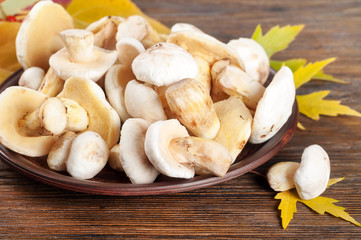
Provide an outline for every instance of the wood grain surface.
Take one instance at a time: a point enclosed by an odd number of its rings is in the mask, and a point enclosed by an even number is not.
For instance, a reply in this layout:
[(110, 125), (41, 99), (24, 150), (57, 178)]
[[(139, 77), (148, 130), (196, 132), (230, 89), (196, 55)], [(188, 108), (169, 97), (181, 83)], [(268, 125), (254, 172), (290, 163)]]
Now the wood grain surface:
[[(297, 205), (297, 212), (286, 230), (281, 227), (280, 213), (277, 209), (279, 201), (274, 199), (275, 193), (269, 187), (264, 177), (258, 174), (250, 173), (230, 181), (210, 187), (183, 193), (144, 197), (115, 197), (91, 195), (66, 191), (42, 184), (21, 175), (0, 162), (0, 239), (116, 239), (208, 239), (212, 238), (225, 239), (317, 239), (361, 239), (361, 228), (327, 214), (320, 216), (301, 204)], [(185, 22), (194, 24), (206, 32), (224, 41), (240, 37), (250, 37), (258, 23), (266, 30), (275, 25), (306, 24), (306, 27), (289, 49), (274, 56), (274, 59), (307, 58), (310, 62), (337, 56), (337, 61), (328, 66), (326, 71), (341, 79), (349, 81), (349, 84), (339, 84), (327, 82), (313, 81), (300, 88), (297, 93), (302, 94), (318, 90), (332, 90), (329, 99), (339, 99), (345, 104), (361, 112), (361, 70), (361, 2), (357, 0), (342, 0), (338, 1), (320, 0), (287, 1), (205, 0), (192, 1), (178, 0), (163, 1), (159, 0), (147, 1), (135, 0), (137, 4), (144, 12), (170, 26), (177, 22)], [(300, 120), (307, 129), (306, 131), (297, 130), (293, 138), (278, 155), (254, 171), (263, 175), (272, 164), (281, 161), (299, 161), (304, 148), (312, 144), (320, 144), (328, 153), (331, 160), (331, 177), (345, 177), (345, 180), (329, 188), (323, 195), (340, 200), (337, 204), (344, 207), (351, 216), (361, 223), (361, 118), (345, 116), (333, 117), (323, 117), (318, 121), (313, 121), (301, 116)]]

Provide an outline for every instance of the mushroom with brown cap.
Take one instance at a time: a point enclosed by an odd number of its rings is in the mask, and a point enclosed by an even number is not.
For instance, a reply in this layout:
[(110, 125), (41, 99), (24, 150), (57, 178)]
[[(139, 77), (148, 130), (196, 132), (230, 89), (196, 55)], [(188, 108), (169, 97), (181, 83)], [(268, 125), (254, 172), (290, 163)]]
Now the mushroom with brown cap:
[(147, 130), (151, 123), (143, 119), (137, 118), (131, 118), (126, 120), (122, 126), (120, 142), (119, 141), (120, 149), (120, 158), (124, 171), (131, 181), (133, 183), (137, 184), (141, 184), (152, 183), (158, 177), (159, 173), (153, 166), (149, 161), (147, 157), (144, 149), (144, 145), (145, 137)]
[(195, 173), (194, 165), (188, 162), (183, 163), (181, 162), (177, 162), (172, 155), (171, 151), (169, 149), (169, 145), (172, 140), (176, 138), (189, 136), (189, 135), (185, 127), (180, 124), (178, 120), (174, 119), (170, 119), (172, 120), (158, 121), (150, 125), (147, 131), (144, 144), (145, 152), (149, 160), (156, 169), (163, 174), (170, 177), (181, 178), (192, 178)]
[(23, 72), (19, 79), (18, 84), (20, 86), (26, 87), (30, 88), (34, 90), (38, 90), (39, 88), (45, 73), (43, 69), (38, 67), (30, 67)]
[(92, 178), (96, 175), (103, 169), (107, 162), (109, 154), (109, 149), (107, 144), (99, 134), (95, 132), (90, 131), (86, 131), (78, 135), (72, 142), (70, 150), (69, 155), (66, 162), (67, 172), (72, 176), (79, 179), (88, 179)]
[(153, 85), (158, 86), (168, 85), (185, 78), (195, 78), (198, 72), (198, 67), (192, 55), (182, 48), (174, 44), (168, 43), (158, 43), (140, 54), (135, 58), (132, 64), (132, 68), (137, 80), (153, 84)]
[(168, 116), (166, 116), (160, 99), (155, 90), (151, 87), (139, 82), (134, 79), (127, 84), (124, 95), (124, 100), (127, 111), (132, 117), (137, 118), (141, 118), (148, 121), (152, 123), (161, 120), (166, 120)]
[(31, 89), (23, 87), (14, 86), (6, 89), (0, 94), (0, 140), (1, 144), (14, 151), (21, 154), (32, 157), (38, 157), (48, 154), (57, 137), (53, 136), (42, 136), (40, 133), (36, 134), (28, 134), (28, 129), (25, 129), (25, 126), (19, 125), (19, 121), (24, 118), (27, 114), (38, 109), (44, 101), (48, 98), (46, 95)]
[(100, 48), (94, 46), (94, 37), (92, 32), (86, 30), (74, 29), (70, 29), (61, 32), (60, 35), (65, 45), (65, 48), (63, 48), (51, 56), (49, 60), (49, 63), (59, 77), (65, 80), (73, 76), (87, 78), (94, 81), (98, 81), (115, 62), (117, 58), (117, 54), (116, 51), (111, 51)]
[(253, 39), (245, 38), (240, 38), (238, 39), (232, 40), (227, 44), (230, 48), (234, 50), (237, 55), (243, 60), (245, 67), (245, 72), (250, 75), (252, 79), (259, 82), (264, 85), (268, 77), (270, 70), (270, 65), (268, 56), (263, 47)]
[(293, 79), (293, 73), (288, 67), (284, 66), (276, 73), (272, 81), (265, 91), (257, 106), (254, 117), (251, 136), (249, 141), (254, 144), (263, 143), (275, 135), (286, 122), (291, 114), (293, 105), (295, 100), (295, 87)]
[(320, 145), (314, 144), (304, 149), (302, 156), (301, 162), (299, 167), (295, 173), (294, 178), (294, 183), (295, 183), (298, 195), (303, 199), (306, 200), (312, 199), (322, 194), (326, 189), (329, 180), (330, 174), (330, 162), (329, 157), (327, 153)]
[(40, 1), (34, 5), (23, 22), (16, 37), (16, 51), (17, 59), (24, 69), (35, 66), (39, 67), (46, 71), (49, 66), (49, 59), (51, 55), (63, 47), (59, 34), (62, 30), (73, 28), (73, 22), (72, 18), (62, 6), (51, 1)]
[(73, 77), (68, 79), (65, 83), (64, 88), (61, 93), (59, 93), (58, 97), (71, 99), (75, 101), (87, 112), (89, 119), (89, 125), (87, 130), (97, 132), (105, 141), (108, 145), (109, 148), (111, 148), (117, 143), (119, 139), (120, 129), (120, 121), (119, 117), (117, 113), (111, 106), (106, 99), (103, 90), (94, 82), (90, 80), (77, 77)]

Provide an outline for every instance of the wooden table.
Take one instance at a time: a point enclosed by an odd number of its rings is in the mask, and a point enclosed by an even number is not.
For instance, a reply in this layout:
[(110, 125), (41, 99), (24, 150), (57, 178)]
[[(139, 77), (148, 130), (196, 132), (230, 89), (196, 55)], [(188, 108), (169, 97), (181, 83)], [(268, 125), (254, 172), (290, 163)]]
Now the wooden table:
[[(243, 238), (310, 239), (322, 238), (333, 239), (361, 239), (361, 228), (329, 215), (318, 215), (300, 203), (297, 212), (286, 230), (281, 227), (280, 213), (277, 209), (279, 202), (263, 177), (254, 173), (250, 173), (227, 182), (202, 189), (176, 194), (142, 197), (124, 197), (98, 196), (72, 192), (45, 185), (29, 179), (0, 163), (0, 239), (62, 238), (71, 239), (112, 239), (117, 238), (132, 239), (136, 238), (151, 239), (169, 238), (200, 239), (218, 238), (229, 239)], [(303, 58), (313, 61), (334, 57), (339, 58), (327, 68), (327, 72), (350, 83), (345, 85), (318, 81), (313, 81), (300, 89), (298, 93), (307, 93), (317, 90), (332, 90), (329, 99), (339, 99), (345, 104), (361, 112), (360, 92), (361, 88), (360, 72), (361, 58), (361, 3), (357, 0), (330, 1), (326, 0), (282, 1), (256, 1), (236, 0), (200, 1), (159, 0), (145, 1), (137, 0), (136, 3), (148, 14), (160, 20), (169, 26), (177, 22), (185, 22), (192, 23), (223, 41), (242, 36), (250, 37), (258, 23), (266, 30), (275, 25), (298, 24), (307, 24), (305, 28), (294, 43), (285, 51), (276, 55), (274, 59)], [(281, 161), (299, 161), (304, 148), (312, 144), (319, 144), (328, 151), (331, 161), (331, 177), (345, 177), (344, 181), (333, 186), (325, 192), (324, 196), (336, 198), (356, 220), (361, 221), (361, 119), (347, 116), (331, 117), (323, 117), (318, 121), (313, 121), (301, 116), (300, 120), (307, 129), (306, 131), (297, 130), (292, 140), (276, 157), (255, 170), (263, 175), (272, 164)]]

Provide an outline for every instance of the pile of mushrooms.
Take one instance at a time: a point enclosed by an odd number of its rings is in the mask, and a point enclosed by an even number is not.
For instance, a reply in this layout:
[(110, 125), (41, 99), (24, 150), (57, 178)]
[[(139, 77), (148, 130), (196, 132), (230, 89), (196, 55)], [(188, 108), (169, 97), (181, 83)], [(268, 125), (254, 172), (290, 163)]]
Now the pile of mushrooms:
[[(152, 183), (160, 173), (175, 178), (191, 178), (197, 174), (213, 174), (220, 177), (224, 176), (247, 142), (258, 144), (265, 142), (275, 135), (291, 115), (295, 94), (292, 71), (287, 67), (283, 67), (275, 75), (268, 87), (263, 86), (270, 72), (269, 61), (264, 49), (252, 39), (235, 39), (226, 44), (207, 34), (190, 24), (179, 23), (172, 26), (170, 35), (158, 34), (142, 16), (131, 16), (125, 19), (117, 16), (105, 17), (93, 23), (86, 30), (74, 29), (70, 16), (61, 6), (50, 1), (40, 1), (34, 6), (20, 28), (16, 41), (17, 56), (25, 71), (19, 81), (19, 86), (10, 87), (0, 94), (0, 140), (3, 145), (20, 154), (33, 157), (47, 156), (48, 167), (56, 171), (67, 171), (71, 176), (81, 179), (91, 179), (101, 171), (107, 163), (114, 169), (125, 172), (133, 184)], [(46, 35), (35, 34), (36, 29), (41, 29)]]

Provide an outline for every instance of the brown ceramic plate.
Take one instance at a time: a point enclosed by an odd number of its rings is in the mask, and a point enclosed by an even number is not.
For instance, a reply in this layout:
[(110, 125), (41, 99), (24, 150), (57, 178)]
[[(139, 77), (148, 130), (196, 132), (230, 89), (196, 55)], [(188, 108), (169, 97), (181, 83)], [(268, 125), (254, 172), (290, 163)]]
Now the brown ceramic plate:
[[(197, 176), (191, 179), (186, 180), (182, 179), (174, 179), (163, 176), (159, 176), (153, 184), (131, 184), (125, 174), (117, 172), (107, 166), (104, 170), (91, 180), (81, 180), (73, 178), (66, 173), (60, 173), (52, 171), (47, 167), (46, 158), (32, 158), (23, 156), (8, 149), (0, 144), (0, 158), (5, 162), (22, 173), (38, 181), (61, 188), (79, 192), (108, 195), (150, 195), (170, 193), (185, 191), (206, 187), (232, 179), (242, 175), (256, 168), (270, 159), (286, 145), (293, 135), (298, 121), (298, 107), (296, 101), (293, 107), (292, 114), (286, 123), (276, 135), (265, 143), (257, 145), (247, 144), (245, 148), (224, 177), (217, 177), (210, 175)], [(0, 92), (4, 91), (7, 87), (16, 85), (23, 70), (19, 70), (0, 85)]]

